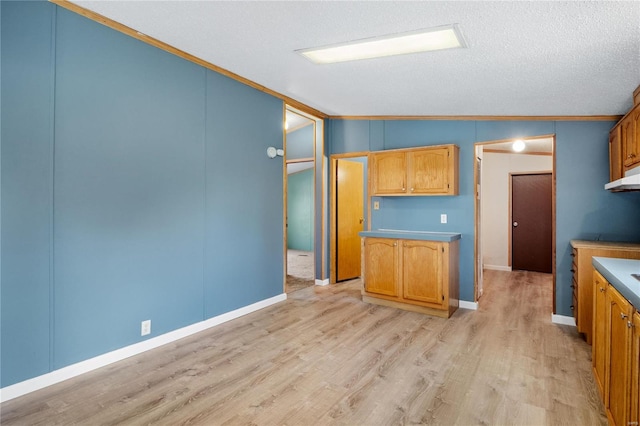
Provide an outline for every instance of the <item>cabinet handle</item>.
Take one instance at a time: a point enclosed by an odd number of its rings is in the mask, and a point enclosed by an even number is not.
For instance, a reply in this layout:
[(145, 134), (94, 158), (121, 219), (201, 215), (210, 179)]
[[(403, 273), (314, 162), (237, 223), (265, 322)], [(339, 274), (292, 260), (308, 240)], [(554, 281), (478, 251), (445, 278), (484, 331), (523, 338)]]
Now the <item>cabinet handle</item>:
[(603, 287), (599, 287), (599, 291), (602, 292), (606, 291), (605, 290)]
[(397, 242), (393, 244), (393, 246), (397, 246)]
[(407, 189), (404, 187), (402, 187), (402, 191), (405, 191)]
[(573, 310), (574, 310), (574, 305), (570, 305), (570, 309)]
[(620, 315), (623, 320), (629, 317), (623, 313), (620, 314)]
[(627, 326), (628, 328), (632, 328), (633, 324), (632, 325), (631, 321), (627, 321)]
[(412, 188), (409, 189), (413, 192), (414, 190), (413, 186)]

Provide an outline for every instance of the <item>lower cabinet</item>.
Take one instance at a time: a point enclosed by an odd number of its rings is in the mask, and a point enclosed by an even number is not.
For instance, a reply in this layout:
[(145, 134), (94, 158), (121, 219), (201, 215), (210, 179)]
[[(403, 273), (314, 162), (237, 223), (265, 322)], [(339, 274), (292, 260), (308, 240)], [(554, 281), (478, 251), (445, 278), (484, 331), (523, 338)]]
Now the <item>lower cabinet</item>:
[(593, 322), (592, 345), (592, 362), (595, 379), (597, 385), (603, 402), (604, 402), (605, 365), (606, 341), (605, 325), (606, 307), (606, 295), (608, 288), (608, 284), (606, 280), (598, 271), (594, 270), (593, 275), (593, 283), (594, 287), (593, 292), (594, 297), (593, 306)]
[(363, 239), (363, 257), (364, 277), (363, 300), (367, 302), (395, 307), (448, 318), (459, 306), (459, 276), (458, 271), (459, 241), (447, 242), (367, 237)]
[(639, 371), (640, 363), (640, 314), (634, 310), (634, 306), (620, 294), (599, 272), (594, 270), (593, 275), (594, 311), (592, 359), (594, 374), (605, 408), (610, 425), (624, 426), (638, 424), (638, 418), (639, 396), (638, 392), (640, 381)]
[(640, 315), (637, 311), (633, 314), (632, 325), (632, 332), (631, 355), (631, 382), (630, 405), (629, 425), (638, 425), (640, 421)]

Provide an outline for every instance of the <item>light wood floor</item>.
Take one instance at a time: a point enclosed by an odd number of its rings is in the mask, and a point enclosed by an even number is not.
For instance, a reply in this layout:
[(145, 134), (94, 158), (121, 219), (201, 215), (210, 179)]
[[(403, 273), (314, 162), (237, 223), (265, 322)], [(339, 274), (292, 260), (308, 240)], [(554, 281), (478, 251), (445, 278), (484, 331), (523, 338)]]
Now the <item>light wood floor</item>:
[(289, 295), (289, 300), (177, 342), (2, 404), (0, 421), (3, 425), (64, 424), (96, 425), (100, 424), (303, 425), (453, 424), (582, 425), (607, 424), (590, 369), (590, 347), (575, 334), (575, 328), (550, 324), (551, 283), (548, 275), (538, 273), (486, 271), (485, 292), (478, 311), (459, 310), (448, 320), (360, 302), (359, 280), (333, 286), (308, 288)]

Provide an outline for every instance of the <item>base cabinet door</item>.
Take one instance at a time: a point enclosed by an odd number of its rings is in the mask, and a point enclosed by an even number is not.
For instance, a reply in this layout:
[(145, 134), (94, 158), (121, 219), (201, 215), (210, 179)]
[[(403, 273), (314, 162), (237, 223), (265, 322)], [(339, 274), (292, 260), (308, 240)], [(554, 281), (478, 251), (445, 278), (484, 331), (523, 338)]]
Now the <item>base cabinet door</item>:
[(610, 425), (627, 426), (628, 422), (630, 409), (631, 347), (631, 332), (633, 307), (615, 288), (609, 285), (606, 296), (607, 303), (606, 308), (606, 319), (607, 349), (606, 353), (605, 406)]
[(442, 270), (442, 259), (443, 247), (442, 243), (426, 241), (404, 241), (402, 244), (403, 297), (406, 299), (420, 301), (440, 306), (444, 303)]
[(629, 425), (638, 425), (640, 421), (640, 314), (636, 311), (633, 316), (631, 359), (631, 388)]
[(605, 365), (606, 340), (605, 327), (606, 294), (608, 287), (608, 282), (598, 271), (594, 270), (593, 276), (594, 312), (592, 343), (592, 362), (593, 370), (597, 385), (601, 396), (601, 400), (604, 401)]
[(365, 282), (365, 290), (368, 292), (388, 296), (396, 297), (400, 294), (398, 286), (398, 244), (396, 240), (381, 238), (366, 238), (364, 244)]

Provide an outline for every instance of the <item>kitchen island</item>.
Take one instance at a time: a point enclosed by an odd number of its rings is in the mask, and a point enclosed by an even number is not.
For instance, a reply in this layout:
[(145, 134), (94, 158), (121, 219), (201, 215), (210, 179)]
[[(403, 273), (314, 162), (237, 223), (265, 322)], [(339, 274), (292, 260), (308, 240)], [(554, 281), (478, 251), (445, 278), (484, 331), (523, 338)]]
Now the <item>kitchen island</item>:
[(447, 318), (459, 307), (459, 242), (462, 234), (437, 232), (380, 229), (359, 233), (362, 238), (363, 301)]

